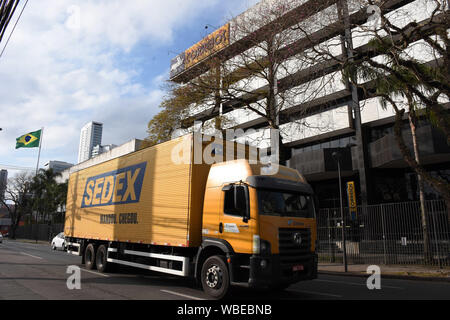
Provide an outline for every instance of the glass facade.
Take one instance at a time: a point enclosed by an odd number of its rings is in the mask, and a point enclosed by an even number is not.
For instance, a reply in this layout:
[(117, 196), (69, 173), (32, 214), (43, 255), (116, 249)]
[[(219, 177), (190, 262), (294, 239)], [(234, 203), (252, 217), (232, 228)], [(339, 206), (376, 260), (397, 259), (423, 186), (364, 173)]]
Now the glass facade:
[[(416, 173), (400, 157), (391, 164), (389, 163), (380, 167), (373, 167), (371, 161), (367, 161), (368, 188), (369, 192), (368, 197), (369, 204), (390, 203), (419, 200), (419, 190)], [(336, 169), (330, 170), (326, 170), (319, 174), (315, 172), (310, 175), (306, 172), (304, 173), (305, 177), (313, 187), (320, 207), (323, 208), (336, 208), (340, 207), (339, 194), (338, 173)], [(350, 144), (355, 144), (355, 136), (344, 136), (342, 137), (320, 141), (295, 148), (291, 151), (293, 156), (318, 150), (333, 148), (344, 148)], [(425, 168), (433, 177), (441, 179), (450, 183), (450, 158), (433, 159), (431, 163), (425, 154), (422, 159), (426, 165)], [(376, 141), (386, 136), (394, 134), (394, 127), (392, 123), (376, 127), (366, 127), (365, 134), (366, 151), (369, 160), (371, 156), (368, 144)], [(359, 198), (359, 179), (358, 172), (346, 169), (342, 178), (342, 185), (344, 206), (347, 206), (346, 187), (346, 182), (350, 181), (354, 181), (356, 189), (357, 198), (357, 202), (361, 203)], [(425, 196), (426, 200), (442, 199), (442, 197), (430, 186), (425, 183)], [(402, 129), (408, 131), (410, 130), (409, 124), (406, 120), (403, 124)], [(420, 125), (430, 125), (421, 120)], [(432, 145), (435, 141), (428, 142)], [(396, 144), (392, 147), (397, 148)]]
[(347, 147), (347, 146), (355, 143), (355, 138), (352, 136), (348, 136), (335, 139), (323, 141), (317, 143), (317, 142), (298, 148), (294, 148), (292, 151), (292, 155), (298, 154), (301, 153), (330, 148), (343, 148)]

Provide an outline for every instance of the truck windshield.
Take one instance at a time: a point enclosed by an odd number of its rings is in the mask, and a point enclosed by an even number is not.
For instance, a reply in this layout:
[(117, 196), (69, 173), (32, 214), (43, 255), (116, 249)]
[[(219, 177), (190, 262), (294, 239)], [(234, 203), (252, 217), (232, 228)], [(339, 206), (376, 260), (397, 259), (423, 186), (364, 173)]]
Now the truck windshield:
[(259, 214), (263, 215), (292, 217), (313, 218), (314, 216), (314, 206), (312, 196), (303, 194), (277, 190), (258, 190), (258, 200)]

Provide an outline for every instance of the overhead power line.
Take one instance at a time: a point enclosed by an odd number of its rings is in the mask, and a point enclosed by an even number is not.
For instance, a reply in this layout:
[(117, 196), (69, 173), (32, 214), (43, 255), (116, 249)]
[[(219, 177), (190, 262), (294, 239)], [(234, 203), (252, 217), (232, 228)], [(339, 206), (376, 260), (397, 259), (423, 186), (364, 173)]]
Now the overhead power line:
[(0, 0), (0, 43), (2, 39), (6, 29), (11, 19), (20, 0)]
[[(2, 57), (5, 50), (16, 27), (21, 17), (26, 6), (27, 6), (28, 0), (26, 0), (26, 1), (12, 29), (10, 34), (9, 35), (4, 47), (3, 48), (0, 54), (0, 58)], [(14, 2), (15, 2), (14, 9), (9, 17), (8, 22), (2, 31), (1, 37), (0, 38), (0, 42), (7, 25), (9, 22), (16, 8), (19, 1), (11, 1), (11, 0), (7, 3)], [(5, 0), (1, 2), (3, 6), (3, 2), (8, 2)]]

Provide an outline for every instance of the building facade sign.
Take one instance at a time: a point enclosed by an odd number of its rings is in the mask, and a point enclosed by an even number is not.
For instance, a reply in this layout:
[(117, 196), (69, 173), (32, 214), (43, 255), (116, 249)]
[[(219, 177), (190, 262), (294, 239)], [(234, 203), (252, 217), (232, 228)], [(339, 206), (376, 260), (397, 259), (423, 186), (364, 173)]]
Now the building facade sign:
[(203, 60), (209, 56), (221, 50), (230, 44), (230, 25), (228, 22), (227, 24), (218, 29), (190, 48), (183, 53), (178, 56), (171, 61), (171, 70), (170, 77), (172, 78), (199, 62)]
[(354, 181), (349, 181), (351, 182), (347, 182), (347, 192), (349, 208), (351, 219), (354, 220), (356, 219), (357, 208), (356, 197), (355, 186)]
[(170, 78), (172, 78), (181, 73), (185, 70), (185, 54), (184, 52), (179, 55), (171, 60), (170, 74)]

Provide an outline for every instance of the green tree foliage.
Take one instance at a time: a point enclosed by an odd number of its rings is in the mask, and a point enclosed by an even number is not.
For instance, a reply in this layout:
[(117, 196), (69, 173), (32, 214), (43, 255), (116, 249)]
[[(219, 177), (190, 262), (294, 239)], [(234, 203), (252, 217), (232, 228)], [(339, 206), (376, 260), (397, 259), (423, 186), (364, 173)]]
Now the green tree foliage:
[(66, 201), (67, 191), (67, 183), (58, 183), (56, 179), (62, 174), (56, 173), (51, 169), (46, 170), (40, 169), (37, 175), (32, 179), (31, 190), (33, 194), (33, 209), (37, 212), (38, 216), (41, 221), (52, 221), (55, 216), (60, 212)]
[[(428, 118), (432, 125), (442, 131), (450, 147), (450, 116), (445, 106), (450, 100), (450, 41), (448, 31), (450, 24), (450, 10), (448, 1), (428, 0), (428, 4), (435, 7), (428, 19), (419, 22), (413, 21), (404, 26), (399, 27), (384, 14), (380, 15), (380, 23), (377, 29), (371, 30), (373, 36), (368, 44), (369, 52), (363, 52), (355, 51), (355, 60), (344, 62), (344, 73), (369, 96), (379, 97), (384, 107), (392, 107), (396, 113), (395, 134), (401, 152), (406, 163), (417, 173), (418, 177), (441, 194), (447, 203), (450, 218), (450, 184), (442, 178), (433, 176), (421, 165), (418, 142), (415, 138), (415, 132), (421, 118)], [(405, 116), (408, 118), (412, 134), (414, 150), (410, 150), (404, 140), (401, 129)], [(413, 54), (412, 48), (420, 45), (421, 51), (430, 53), (431, 61), (422, 61)], [(364, 84), (357, 84), (356, 78), (365, 80)]]
[(50, 169), (48, 170), (40, 169), (37, 175), (34, 176), (26, 172), (22, 172), (9, 179), (5, 194), (4, 200), (0, 198), (0, 202), (8, 211), (12, 222), (11, 227), (10, 237), (14, 239), (17, 227), (26, 215), (30, 215), (30, 223), (32, 214), (36, 212), (36, 222), (51, 222), (56, 219), (62, 223), (66, 202), (68, 182), (58, 183), (56, 179), (62, 174), (56, 173)]
[(162, 101), (160, 105), (161, 111), (154, 116), (149, 122), (147, 131), (148, 135), (144, 142), (144, 147), (152, 146), (166, 141), (170, 140), (173, 133), (176, 129), (180, 127), (182, 119), (183, 108), (176, 102), (178, 102), (176, 98), (172, 96)]
[(17, 228), (24, 215), (31, 213), (33, 204), (32, 193), (32, 187), (33, 177), (25, 172), (21, 172), (14, 177), (9, 179), (5, 193), (5, 197), (0, 199), (0, 201), (4, 207), (8, 210), (11, 220), (10, 238), (14, 239)]
[[(149, 147), (170, 140), (175, 130), (190, 127), (194, 124), (194, 119), (188, 117), (188, 108), (194, 105), (205, 103), (209, 103), (209, 99), (210, 91), (190, 84), (184, 85), (180, 85), (173, 83), (169, 83), (167, 89), (167, 94), (159, 106), (161, 110), (149, 121), (147, 131), (148, 135), (141, 148)], [(227, 122), (223, 117), (216, 117), (214, 124), (215, 128), (220, 130)]]

